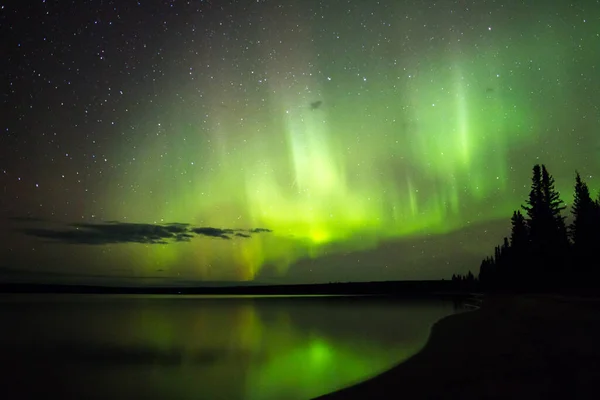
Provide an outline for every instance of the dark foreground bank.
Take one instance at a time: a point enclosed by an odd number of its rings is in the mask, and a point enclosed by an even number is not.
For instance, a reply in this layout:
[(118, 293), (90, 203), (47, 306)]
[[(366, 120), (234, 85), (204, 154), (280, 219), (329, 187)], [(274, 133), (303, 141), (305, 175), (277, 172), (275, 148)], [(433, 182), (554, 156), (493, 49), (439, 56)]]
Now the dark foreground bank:
[(600, 300), (553, 296), (525, 296), (499, 297), (487, 298), (482, 309), (445, 318), (434, 325), (428, 343), (422, 351), (407, 361), (370, 380), (322, 397), (318, 400), (391, 399), (595, 399), (600, 398)]

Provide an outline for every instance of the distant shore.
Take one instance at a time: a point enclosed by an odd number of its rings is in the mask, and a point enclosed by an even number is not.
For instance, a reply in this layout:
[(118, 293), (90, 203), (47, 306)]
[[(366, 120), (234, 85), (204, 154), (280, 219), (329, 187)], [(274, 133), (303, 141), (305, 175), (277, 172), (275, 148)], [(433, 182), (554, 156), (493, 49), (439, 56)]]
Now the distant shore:
[(533, 296), (502, 296), (486, 297), (482, 309), (449, 316), (439, 321), (433, 326), (429, 340), (423, 350), (405, 362), (369, 380), (321, 397), (317, 400), (389, 399), (393, 398), (414, 399), (596, 399), (600, 397), (600, 299), (545, 295)]
[(312, 284), (271, 285), (241, 282), (238, 286), (231, 284), (224, 286), (209, 282), (205, 286), (169, 287), (144, 286), (132, 287), (53, 284), (9, 283), (0, 283), (0, 293), (95, 294), (132, 294), (205, 295), (304, 295), (381, 295), (404, 296), (451, 296), (456, 294), (461, 295), (473, 289), (461, 287), (454, 282), (447, 280), (430, 280), (428, 281), (386, 281), (364, 282), (339, 282)]

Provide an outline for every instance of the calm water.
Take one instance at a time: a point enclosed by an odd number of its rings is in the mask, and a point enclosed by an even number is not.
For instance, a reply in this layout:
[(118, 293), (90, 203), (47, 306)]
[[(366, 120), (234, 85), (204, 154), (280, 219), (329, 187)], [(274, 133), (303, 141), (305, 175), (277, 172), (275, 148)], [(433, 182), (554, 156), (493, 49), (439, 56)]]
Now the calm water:
[(1, 392), (29, 396), (117, 399), (147, 398), (164, 399), (288, 399), (308, 399), (374, 376), (417, 352), (426, 342), (432, 323), (455, 310), (452, 302), (323, 297), (263, 298), (249, 297), (66, 295), (0, 296), (0, 361), (3, 366), (0, 378)]

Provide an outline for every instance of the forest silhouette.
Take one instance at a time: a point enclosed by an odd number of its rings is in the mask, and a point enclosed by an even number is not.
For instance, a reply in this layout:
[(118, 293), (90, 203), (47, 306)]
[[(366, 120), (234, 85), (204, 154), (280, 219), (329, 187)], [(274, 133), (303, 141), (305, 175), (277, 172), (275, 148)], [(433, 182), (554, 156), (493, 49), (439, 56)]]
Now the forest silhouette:
[(555, 187), (555, 181), (544, 165), (533, 166), (531, 188), (525, 205), (514, 211), (512, 216), (510, 237), (505, 237), (502, 244), (495, 247), (494, 254), (485, 258), (481, 263), (478, 278), (470, 272), (466, 275), (453, 275), (452, 279), (460, 288), (469, 289), (523, 291), (551, 291), (565, 289), (588, 289), (597, 287), (600, 274), (596, 247), (600, 244), (600, 196), (594, 201), (587, 185), (576, 171), (574, 190), (574, 200), (570, 211), (573, 218), (570, 224), (566, 225), (566, 207)]

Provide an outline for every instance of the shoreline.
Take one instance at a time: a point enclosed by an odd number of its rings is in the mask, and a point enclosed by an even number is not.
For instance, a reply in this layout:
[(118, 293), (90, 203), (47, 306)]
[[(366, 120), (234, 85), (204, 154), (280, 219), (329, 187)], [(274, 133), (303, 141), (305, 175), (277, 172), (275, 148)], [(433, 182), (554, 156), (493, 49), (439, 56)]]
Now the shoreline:
[[(0, 293), (9, 294), (25, 293), (48, 294), (152, 294), (189, 295), (370, 295), (399, 297), (422, 296), (427, 297), (432, 295), (441, 294), (448, 296), (461, 296), (475, 291), (476, 287), (465, 287), (458, 285), (454, 282), (445, 280), (428, 280), (424, 281), (388, 281), (354, 282), (311, 283), (301, 284), (268, 284), (256, 282), (242, 282), (234, 283), (230, 282), (225, 284), (207, 282), (193, 286), (114, 286), (38, 283), (0, 282)], [(0, 266), (0, 279), (3, 272)]]
[(314, 400), (386, 399), (391, 398), (424, 399), (591, 399), (600, 398), (600, 390), (597, 384), (600, 378), (600, 300), (543, 295), (500, 296), (486, 297), (480, 309), (451, 315), (441, 319), (433, 325), (427, 342), (421, 351), (405, 361), (370, 379), (319, 397)]

